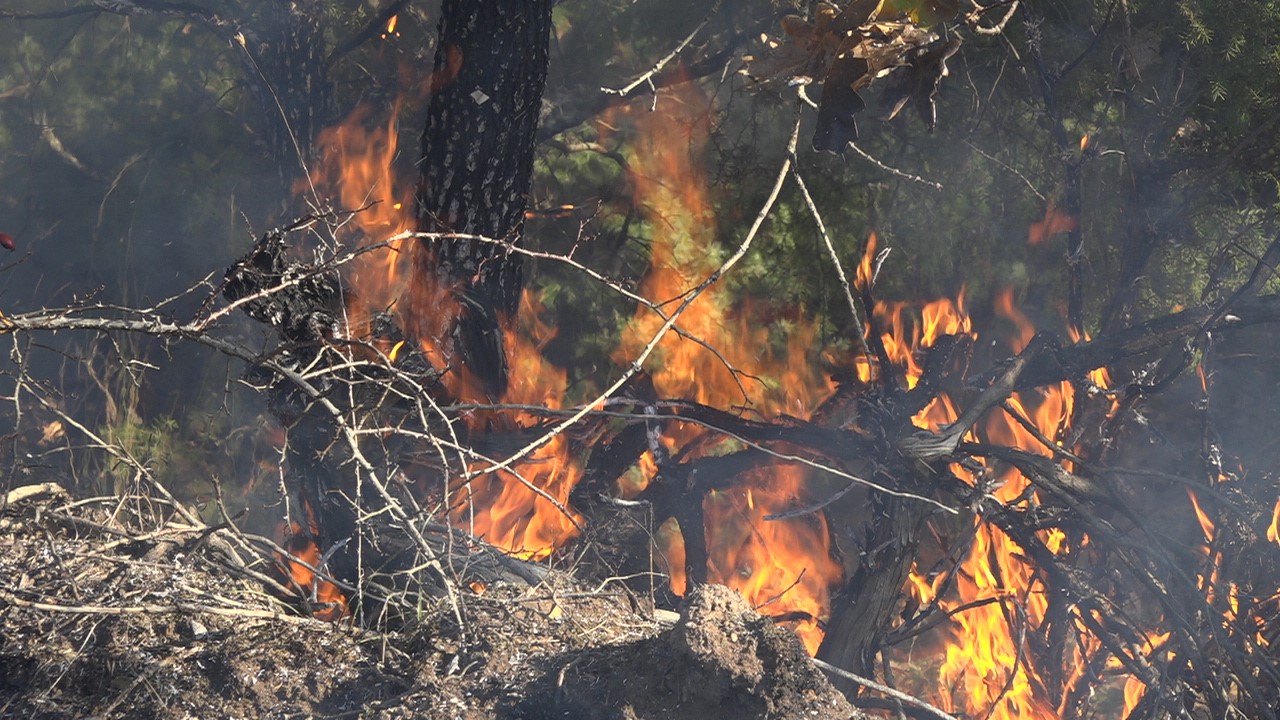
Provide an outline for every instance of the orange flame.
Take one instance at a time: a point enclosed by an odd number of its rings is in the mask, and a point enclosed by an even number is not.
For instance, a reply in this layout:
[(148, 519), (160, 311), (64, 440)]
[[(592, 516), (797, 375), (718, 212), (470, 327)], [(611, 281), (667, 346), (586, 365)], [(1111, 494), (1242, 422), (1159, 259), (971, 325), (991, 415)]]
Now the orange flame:
[[(773, 316), (768, 308), (754, 304), (731, 305), (729, 296), (716, 284), (689, 305), (677, 325), (684, 334), (667, 333), (647, 366), (657, 393), (723, 408), (747, 407), (767, 417), (784, 413), (805, 418), (835, 389), (832, 381), (817, 369), (813, 354), (818, 327), (802, 318)], [(710, 581), (732, 586), (768, 615), (791, 614), (806, 617), (793, 626), (811, 653), (816, 651), (823, 635), (817, 624), (829, 614), (829, 588), (842, 577), (841, 565), (833, 558), (825, 520), (822, 516), (767, 521), (764, 516), (794, 507), (806, 495), (807, 473), (794, 465), (775, 464), (750, 471), (738, 479), (735, 489), (712, 492), (704, 502)], [(637, 140), (630, 164), (636, 197), (653, 230), (651, 268), (641, 287), (642, 292), (670, 313), (685, 294), (718, 268), (720, 256), (706, 178), (699, 164), (708, 133), (708, 101), (690, 84), (683, 84), (672, 97), (665, 97), (666, 113), (643, 113), (636, 116)], [(664, 318), (642, 306), (624, 329), (614, 360), (621, 365), (631, 362), (660, 329)], [(685, 591), (685, 553), (680, 534), (665, 526), (659, 537), (674, 592)], [(699, 428), (681, 426), (664, 439), (674, 448), (697, 446), (702, 455), (726, 443)], [(771, 319), (789, 324), (786, 344), (775, 341), (770, 332)], [(656, 469), (651, 459), (644, 462), (650, 478)]]
[(1034, 223), (1030, 226), (1028, 237), (1028, 243), (1033, 246), (1039, 245), (1050, 238), (1060, 233), (1074, 231), (1078, 226), (1078, 222), (1075, 216), (1057, 209), (1055, 200), (1050, 199), (1046, 205), (1045, 211), (1042, 220)]
[[(398, 325), (436, 369), (447, 369), (442, 382), (453, 399), (465, 402), (489, 402), (469, 370), (453, 360), (450, 337), (460, 311), (456, 288), (438, 281), (427, 245), (416, 240), (396, 237), (414, 228), (410, 198), (396, 178), (393, 162), (397, 152), (396, 113), (383, 125), (370, 125), (368, 108), (360, 108), (342, 124), (322, 133), (318, 142), (322, 152), (308, 184), (299, 184), (295, 191), (331, 196), (342, 209), (364, 208), (339, 229), (342, 242), (371, 249), (351, 263), (344, 284), (348, 289), (347, 334), (371, 344), (391, 363), (405, 353), (404, 342), (374, 335), (374, 317), (379, 313), (390, 312)], [(543, 558), (577, 534), (578, 516), (567, 508), (568, 495), (581, 476), (581, 467), (570, 456), (569, 439), (559, 435), (508, 469), (490, 473), (488, 460), (470, 463), (467, 476), (450, 483), (449, 519), (495, 546), (529, 558)], [(511, 380), (502, 402), (560, 408), (567, 386), (566, 374), (542, 358), (542, 348), (555, 333), (537, 318), (541, 309), (534, 294), (525, 292), (518, 321), (501, 318)], [(471, 429), (518, 439), (513, 451), (535, 437), (523, 429), (537, 426), (540, 420), (529, 412), (475, 412), (463, 418)]]
[(321, 550), (316, 540), (317, 522), (310, 504), (304, 502), (301, 510), (305, 518), (306, 526), (297, 521), (289, 522), (279, 534), (286, 536), (285, 547), (287, 554), (276, 553), (277, 570), (283, 577), (286, 586), (305, 599), (313, 617), (326, 621), (336, 621), (347, 616), (349, 611), (344, 594), (336, 584), (318, 574), (317, 570), (323, 571)]
[[(951, 616), (938, 686), (944, 709), (995, 718), (1053, 718), (1059, 715), (1010, 618), (1033, 633), (1043, 625), (1048, 606), (1044, 580), (1015, 542), (979, 517), (974, 519), (974, 539), (957, 573), (927, 578), (914, 569), (905, 589), (922, 603), (934, 602)], [(661, 337), (647, 367), (658, 394), (727, 409), (746, 407), (763, 417), (808, 417), (835, 388), (816, 362), (817, 324), (759, 303), (735, 303), (717, 284), (690, 303), (674, 331)], [(804, 505), (812, 479), (797, 465), (776, 463), (744, 472), (730, 489), (710, 492), (703, 503), (704, 529), (708, 549), (708, 579), (734, 587), (766, 614), (802, 618), (791, 623), (811, 653), (822, 640), (821, 622), (830, 612), (830, 589), (842, 576), (822, 514), (766, 521), (766, 516)], [(708, 101), (687, 83), (664, 95), (665, 113), (638, 113), (631, 179), (652, 235), (651, 268), (640, 289), (667, 314), (720, 265), (720, 252), (706, 179), (698, 164), (708, 136)], [(566, 436), (559, 436), (507, 471), (487, 472), (488, 462), (473, 462), (468, 477), (452, 480), (449, 519), (490, 542), (527, 557), (544, 557), (577, 535), (579, 518), (566, 504), (581, 472)], [(457, 314), (454, 290), (419, 274), (430, 263), (422, 244), (401, 242), (363, 257), (351, 273), (350, 331), (392, 358), (406, 351), (390, 339), (372, 337), (373, 314), (388, 310), (435, 367), (449, 367), (447, 336)], [(413, 226), (389, 168), (395, 153), (395, 125), (368, 129), (359, 115), (321, 140), (337, 154), (326, 155), (311, 183), (318, 188), (339, 187), (344, 208), (383, 201), (352, 219), (352, 242), (371, 246)], [(921, 351), (948, 334), (973, 334), (962, 293), (924, 305), (878, 302), (873, 310), (892, 367), (913, 388), (923, 374)], [(512, 381), (504, 402), (562, 408), (567, 384), (564, 371), (547, 363), (541, 353), (555, 331), (540, 321), (536, 295), (525, 292), (519, 323), (507, 321), (504, 330)], [(1063, 438), (1077, 398), (1068, 382), (1038, 392), (1011, 395), (1007, 407), (1024, 422), (994, 411), (972, 432), (976, 438), (1051, 457), (1042, 440)], [(628, 365), (659, 331), (665, 318), (642, 306), (624, 327), (614, 361)], [(699, 427), (673, 426), (662, 441), (688, 458), (733, 451), (735, 447)], [(515, 435), (523, 446), (539, 418), (527, 412), (477, 413), (466, 420), (472, 429)], [(685, 591), (685, 549), (678, 529), (670, 522), (656, 533), (675, 592)], [(989, 467), (999, 501), (1023, 504), (1040, 502), (1027, 479), (1011, 468)], [(919, 427), (935, 430), (959, 418), (955, 400), (942, 394), (913, 419)], [(997, 312), (1017, 327), (1014, 351), (1024, 348), (1036, 330), (1006, 291), (997, 298)], [(1044, 221), (1031, 228), (1032, 243), (1075, 227), (1075, 219), (1057, 212), (1050, 202)], [(462, 367), (445, 375), (449, 392), (459, 399), (482, 399)], [(1070, 661), (1073, 684), (1084, 673), (1099, 645), (1086, 636)], [(859, 289), (871, 283), (878, 238), (872, 234), (856, 276)], [(1041, 538), (1053, 552), (1072, 552), (1072, 538), (1047, 530)], [(660, 469), (648, 455), (638, 465), (647, 483)], [(787, 341), (779, 341), (769, 329), (772, 323), (787, 324)], [(1090, 375), (1099, 388), (1108, 386), (1104, 371)], [(859, 373), (868, 380), (872, 365), (859, 358)], [(972, 482), (974, 474), (958, 465), (952, 471)]]
[(1195, 514), (1202, 530), (1206, 543), (1211, 543), (1215, 536), (1216, 525), (1200, 505), (1197, 497), (1191, 489), (1187, 489), (1186, 492), (1194, 509)]
[(1013, 352), (1020, 352), (1029, 345), (1036, 332), (1034, 324), (1030, 320), (1022, 311), (1015, 306), (1013, 298), (1013, 289), (1007, 288), (998, 293), (995, 303), (997, 315), (1012, 321), (1018, 330), (1018, 337), (1012, 348)]
[(856, 287), (862, 290), (869, 289), (874, 278), (874, 263), (877, 251), (878, 241), (878, 237), (874, 231), (869, 234), (865, 251), (863, 257), (858, 266), (855, 281)]
[[(1124, 708), (1120, 717), (1128, 717), (1144, 696), (1147, 688), (1144, 682), (1136, 676), (1130, 675), (1127, 680), (1123, 690), (1124, 700)], [(1140, 654), (1151, 658), (1167, 642), (1171, 635), (1168, 631), (1151, 636), (1145, 640)], [(1120, 662), (1112, 657), (1107, 664), (1108, 669), (1120, 668)]]
[[(1062, 712), (1044, 693), (1044, 680), (1032, 663), (1031, 654), (1020, 645), (1011, 618), (1019, 617), (1029, 636), (1043, 624), (1048, 608), (1045, 583), (1020, 547), (998, 529), (976, 517), (974, 542), (953, 579), (953, 590), (939, 599), (936, 592), (944, 577), (928, 582), (915, 573), (905, 589), (923, 602), (936, 601), (941, 611), (954, 613), (945, 647), (945, 657), (939, 672), (940, 706), (949, 711), (994, 718), (1057, 718)], [(1075, 403), (1074, 387), (1065, 382), (1034, 394), (1013, 393), (1006, 405), (1024, 421), (1020, 423), (1006, 413), (991, 413), (974, 432), (985, 441), (1049, 457), (1053, 453), (1023, 422), (1051, 441), (1063, 436)], [(1013, 468), (990, 468), (996, 475), (994, 496), (1002, 502), (1021, 504), (1039, 502), (1036, 492), (1028, 492), (1030, 482)], [(1034, 324), (1014, 304), (1011, 290), (997, 294), (995, 312), (1010, 321), (1018, 331), (1011, 342), (1014, 353), (1023, 349), (1035, 334)], [(919, 426), (934, 430), (957, 420), (958, 414), (951, 399), (943, 396), (915, 420)], [(1082, 679), (1090, 657), (1101, 644), (1086, 636), (1067, 662), (1069, 671), (1066, 688)], [(914, 338), (901, 349), (886, 340), (896, 360), (907, 370), (909, 383), (922, 371), (914, 358), (914, 349), (929, 345), (931, 338)], [(1053, 553), (1070, 552), (1069, 538), (1059, 530), (1042, 532), (1041, 539)], [(955, 305), (957, 321), (947, 327), (947, 332), (971, 332), (961, 304)], [(895, 334), (899, 334), (901, 307), (894, 307), (891, 317)], [(973, 480), (967, 469), (954, 465), (956, 476)], [(1106, 378), (1095, 374), (1095, 382)]]
[[(451, 520), (491, 544), (528, 559), (543, 559), (577, 535), (581, 517), (568, 508), (568, 496), (581, 477), (581, 466), (573, 457), (567, 436), (559, 434), (509, 471), (483, 472), (488, 463), (474, 463), (471, 469), (483, 473), (458, 487)], [(533, 292), (526, 290), (522, 297), (519, 326), (504, 328), (511, 381), (503, 399), (505, 403), (560, 409), (567, 389), (566, 372), (543, 359), (542, 349), (555, 337), (555, 330), (540, 320), (542, 308)], [(540, 420), (531, 413), (520, 412), (488, 416), (487, 432), (515, 431), (522, 427), (536, 427)]]

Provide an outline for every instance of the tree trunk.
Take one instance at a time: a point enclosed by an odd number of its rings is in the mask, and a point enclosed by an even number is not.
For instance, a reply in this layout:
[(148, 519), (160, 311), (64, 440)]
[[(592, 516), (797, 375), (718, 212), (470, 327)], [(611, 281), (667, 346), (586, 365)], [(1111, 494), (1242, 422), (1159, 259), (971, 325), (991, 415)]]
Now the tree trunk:
[[(552, 0), (532, 0), (517, 3), (504, 0), (445, 0), (423, 141), (421, 175), (417, 198), (418, 223), (422, 231), (478, 235), (514, 245), (519, 242), (531, 179), (537, 126), (546, 79)], [(506, 371), (499, 320), (514, 313), (519, 303), (522, 279), (520, 258), (499, 245), (464, 239), (449, 239), (432, 243), (433, 253), (424, 254), (422, 272), (434, 272), (435, 282), (457, 295), (459, 317), (450, 332), (453, 355), (475, 376), (490, 399), (498, 399), (506, 389)]]
[(328, 78), (325, 57), (326, 43), (317, 8), (299, 8), (297, 3), (272, 0), (253, 21), (245, 38), (245, 53), (237, 54), (243, 63), (246, 82), (257, 102), (256, 127), (279, 171), (283, 189), (305, 170), (316, 134), (333, 120), (332, 85)]
[[(868, 552), (856, 572), (833, 597), (830, 619), (817, 657), (839, 667), (870, 676), (874, 675), (875, 654), (882, 645), (883, 636), (893, 627), (892, 618), (898, 607), (916, 549), (920, 524), (927, 509), (917, 501), (884, 497), (872, 503), (873, 515), (870, 532), (866, 540)], [(850, 696), (857, 687), (839, 678), (832, 678), (833, 685)]]

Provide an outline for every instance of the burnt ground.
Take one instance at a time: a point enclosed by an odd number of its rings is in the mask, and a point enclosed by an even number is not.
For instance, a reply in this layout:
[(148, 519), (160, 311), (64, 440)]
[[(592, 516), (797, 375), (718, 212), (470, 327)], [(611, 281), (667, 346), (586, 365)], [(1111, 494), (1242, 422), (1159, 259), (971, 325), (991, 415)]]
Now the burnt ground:
[[(0, 506), (0, 718), (356, 718), (675, 718), (849, 718), (856, 712), (813, 666), (794, 637), (754, 612), (731, 590), (710, 586), (694, 593), (674, 627), (638, 613), (622, 591), (584, 589), (563, 578), (533, 587), (492, 585), (480, 593), (458, 590), (457, 599), (426, 599), (410, 625), (385, 633), (303, 617), (263, 590), (252, 563), (237, 565), (235, 537), (188, 517), (186, 524), (138, 499), (74, 503), (59, 486), (47, 485), (12, 490)], [(165, 523), (141, 519), (167, 516)]]

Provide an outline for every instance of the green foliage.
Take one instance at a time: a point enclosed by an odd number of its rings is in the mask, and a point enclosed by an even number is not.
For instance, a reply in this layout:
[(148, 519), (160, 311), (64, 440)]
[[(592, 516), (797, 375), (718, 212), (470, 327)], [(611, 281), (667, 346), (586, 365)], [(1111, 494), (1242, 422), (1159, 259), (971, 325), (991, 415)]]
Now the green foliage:
[(1189, 47), (1204, 46), (1209, 45), (1213, 38), (1213, 32), (1205, 23), (1199, 12), (1198, 3), (1184, 2), (1179, 4), (1179, 10), (1185, 22), (1185, 27), (1182, 33), (1183, 42)]
[[(139, 462), (163, 482), (171, 478), (170, 467), (181, 444), (177, 421), (172, 418), (159, 418), (147, 424), (129, 416), (116, 424), (99, 429), (99, 435), (126, 454)], [(113, 481), (110, 492), (121, 495), (136, 477), (136, 469), (123, 461), (115, 461), (105, 471)]]

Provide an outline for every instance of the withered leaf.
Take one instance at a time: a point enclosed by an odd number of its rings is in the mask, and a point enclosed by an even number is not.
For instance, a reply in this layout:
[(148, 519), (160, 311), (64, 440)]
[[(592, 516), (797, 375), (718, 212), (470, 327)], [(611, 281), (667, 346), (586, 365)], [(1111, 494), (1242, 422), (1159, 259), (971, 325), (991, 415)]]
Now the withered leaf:
[(855, 47), (863, 39), (859, 30), (876, 19), (882, 8), (883, 0), (855, 0), (843, 8), (831, 2), (819, 2), (810, 20), (792, 14), (783, 17), (780, 22), (784, 40), (772, 57), (751, 63), (751, 75), (766, 85), (793, 84), (793, 78), (808, 77), (823, 80), (836, 57)]
[(810, 20), (791, 15), (782, 19), (783, 41), (772, 57), (751, 63), (751, 74), (767, 86), (823, 83), (813, 148), (841, 154), (848, 143), (858, 138), (855, 114), (867, 108), (860, 92), (875, 80), (904, 67), (908, 69), (903, 88), (892, 93), (886, 101), (891, 105), (886, 117), (895, 116), (910, 98), (923, 98), (917, 106), (931, 128), (936, 122), (933, 101), (940, 78), (946, 74), (945, 60), (958, 49), (958, 41), (942, 42), (933, 34), (907, 19), (880, 20), (884, 0), (853, 0), (841, 6), (830, 2), (819, 2)]
[(868, 63), (865, 59), (846, 54), (835, 59), (825, 82), (818, 111), (818, 116), (812, 143), (815, 150), (842, 154), (848, 143), (857, 140), (858, 136), (855, 114), (867, 108), (865, 102), (855, 89), (855, 85), (868, 75)]
[(887, 121), (895, 118), (909, 100), (915, 99), (918, 114), (932, 132), (936, 126), (936, 97), (940, 87), (942, 78), (950, 74), (945, 62), (959, 50), (961, 42), (957, 37), (945, 41), (937, 40), (925, 46), (916, 48), (905, 54), (907, 68), (895, 83), (886, 88), (882, 96), (880, 119)]

